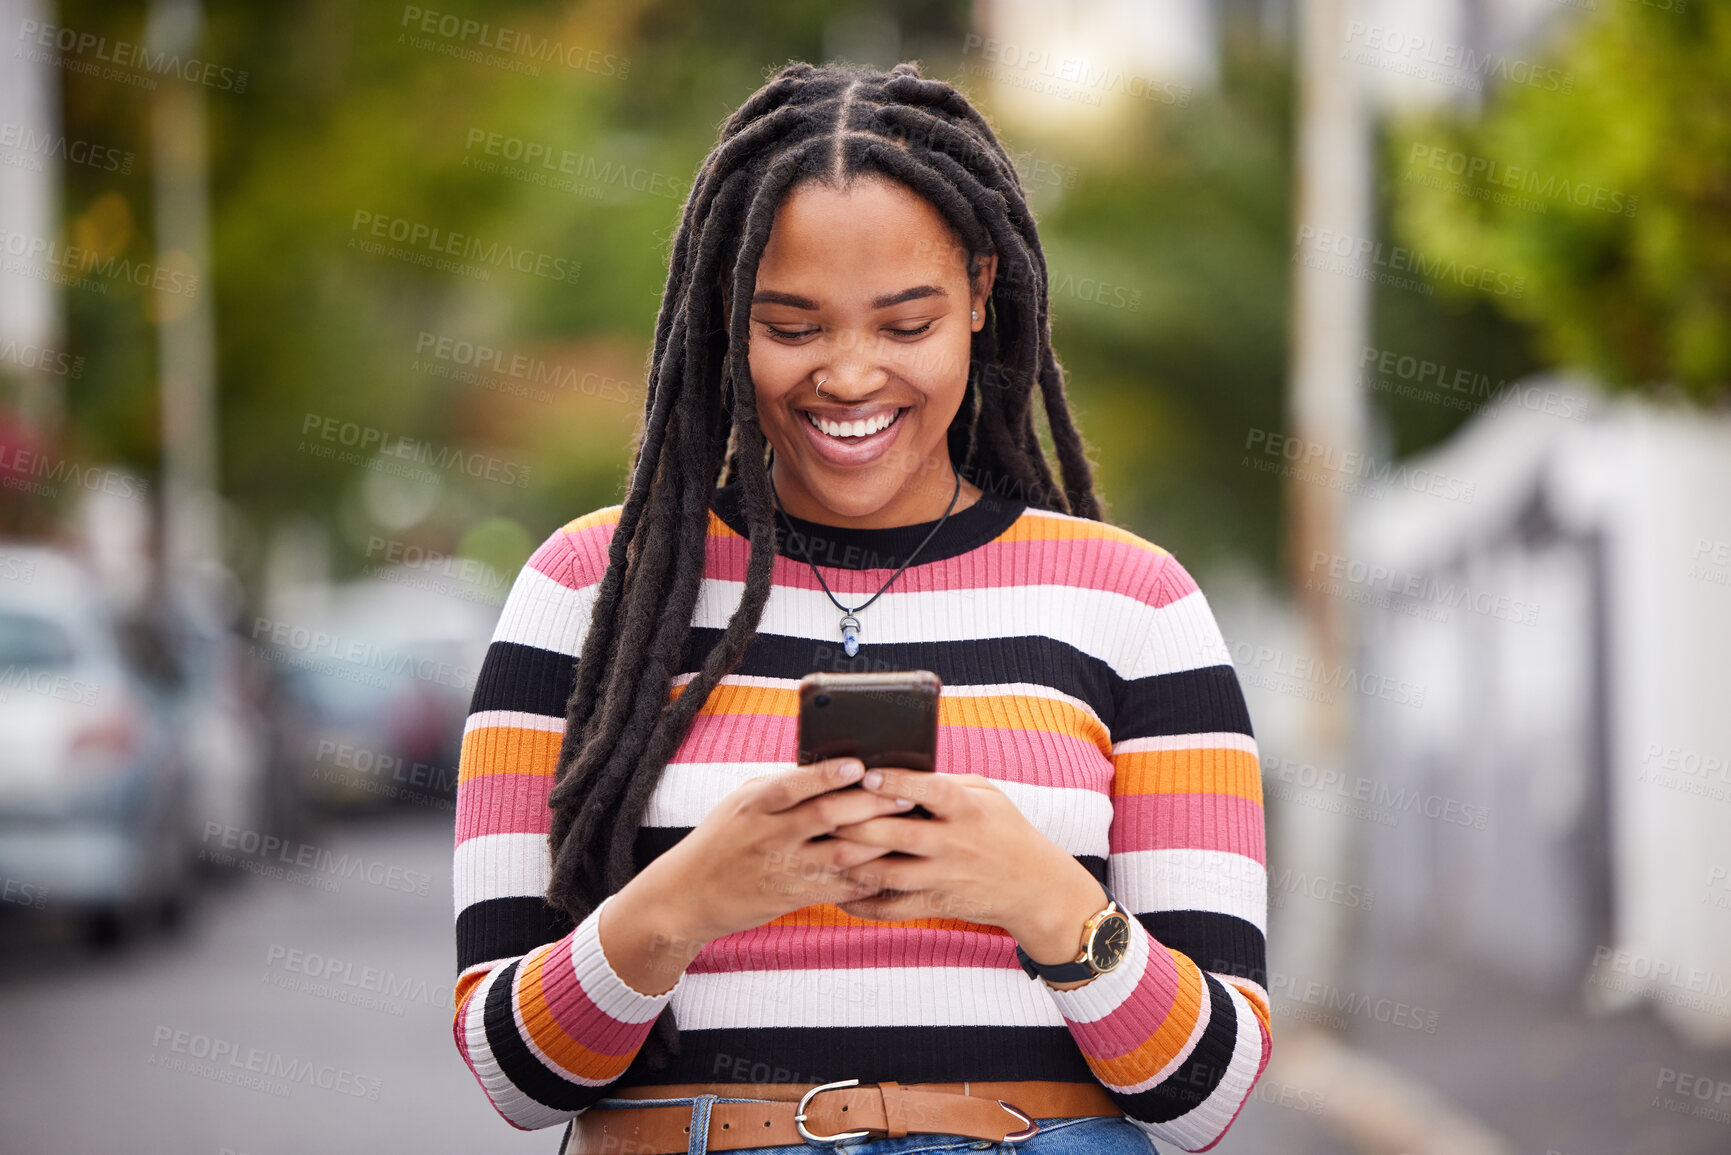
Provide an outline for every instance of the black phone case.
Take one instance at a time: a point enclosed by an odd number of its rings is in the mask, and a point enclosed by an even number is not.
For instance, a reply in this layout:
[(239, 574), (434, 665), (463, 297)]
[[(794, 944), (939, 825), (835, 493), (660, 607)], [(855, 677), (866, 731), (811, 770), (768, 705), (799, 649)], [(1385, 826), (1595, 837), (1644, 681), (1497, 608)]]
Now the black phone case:
[[(796, 762), (801, 765), (849, 755), (860, 758), (866, 768), (895, 767), (935, 773), (940, 678), (929, 670), (870, 673), (811, 673), (800, 681)], [(906, 813), (910, 816), (931, 817), (930, 812), (917, 805)], [(857, 784), (841, 789), (863, 789)]]

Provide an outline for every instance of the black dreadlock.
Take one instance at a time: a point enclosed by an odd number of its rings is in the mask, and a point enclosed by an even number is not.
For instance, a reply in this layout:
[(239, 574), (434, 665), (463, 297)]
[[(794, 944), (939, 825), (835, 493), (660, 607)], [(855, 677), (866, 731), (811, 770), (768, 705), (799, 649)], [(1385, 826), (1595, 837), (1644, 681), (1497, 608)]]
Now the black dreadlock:
[[(984, 326), (973, 338), (968, 390), (946, 437), (950, 456), (964, 475), (1011, 489), (1031, 505), (1099, 519), (1089, 460), (1065, 399), (1063, 374), (1050, 346), (1046, 263), (1016, 170), (988, 124), (959, 91), (904, 62), (887, 72), (798, 62), (784, 67), (727, 119), (693, 183), (674, 242), (647, 376), (646, 414), (625, 498), (576, 670), (552, 793), (550, 902), (579, 922), (635, 875), (634, 841), (650, 795), (712, 688), (739, 665), (768, 597), (775, 538), (766, 449), (748, 366), (749, 312), (757, 271), (779, 204), (802, 181), (842, 185), (863, 173), (900, 181), (933, 203), (959, 238), (974, 276), (990, 253), (1001, 256)], [(703, 570), (709, 508), (723, 466), (727, 479), (739, 479), (750, 547), (743, 600), (693, 679), (670, 704), (670, 683), (683, 661)], [(661, 1068), (680, 1045), (670, 1006), (643, 1047), (645, 1064)], [(1036, 382), (1059, 460), (1063, 486), (1056, 484), (1038, 437), (1030, 403)]]

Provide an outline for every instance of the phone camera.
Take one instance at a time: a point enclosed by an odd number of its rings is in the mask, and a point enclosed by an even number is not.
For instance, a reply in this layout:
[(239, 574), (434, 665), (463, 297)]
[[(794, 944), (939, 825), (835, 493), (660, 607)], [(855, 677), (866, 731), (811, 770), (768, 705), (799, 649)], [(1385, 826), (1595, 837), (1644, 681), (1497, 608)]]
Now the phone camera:
[(814, 696), (813, 701), (814, 705), (820, 707), (827, 706), (830, 702), (830, 696), (826, 693), (820, 693)]

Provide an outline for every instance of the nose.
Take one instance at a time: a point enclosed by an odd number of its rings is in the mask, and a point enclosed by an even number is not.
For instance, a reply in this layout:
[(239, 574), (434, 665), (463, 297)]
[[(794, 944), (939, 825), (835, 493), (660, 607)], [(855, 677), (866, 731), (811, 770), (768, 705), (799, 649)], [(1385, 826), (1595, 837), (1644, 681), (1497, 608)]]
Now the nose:
[(812, 371), (812, 383), (823, 382), (821, 392), (822, 398), (845, 402), (850, 402), (868, 397), (881, 389), (889, 380), (888, 371), (857, 358), (838, 358)]

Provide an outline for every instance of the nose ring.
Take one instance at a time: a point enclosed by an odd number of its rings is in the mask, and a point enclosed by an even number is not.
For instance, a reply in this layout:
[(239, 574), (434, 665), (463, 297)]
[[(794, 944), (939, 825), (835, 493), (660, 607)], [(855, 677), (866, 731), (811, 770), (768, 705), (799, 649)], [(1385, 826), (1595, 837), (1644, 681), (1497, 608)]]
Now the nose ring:
[(822, 385), (827, 381), (827, 378), (818, 380), (816, 384), (815, 390), (818, 396), (823, 396), (821, 389)]

